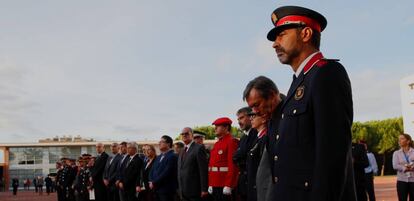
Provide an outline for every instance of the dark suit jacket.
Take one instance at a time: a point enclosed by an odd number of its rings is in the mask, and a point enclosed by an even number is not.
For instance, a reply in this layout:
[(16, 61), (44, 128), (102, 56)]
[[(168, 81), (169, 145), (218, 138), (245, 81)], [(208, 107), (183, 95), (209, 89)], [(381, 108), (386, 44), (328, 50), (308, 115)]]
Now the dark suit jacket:
[(366, 151), (364, 145), (355, 143), (352, 143), (352, 151), (353, 163), (355, 178), (355, 183), (357, 188), (360, 188), (366, 185), (366, 183), (365, 168), (369, 166), (369, 163)]
[(156, 159), (155, 159), (148, 165), (147, 165), (149, 161), (148, 159), (144, 164), (144, 166), (142, 176), (142, 180), (144, 184), (145, 188), (145, 189), (149, 190), (150, 189), (149, 186), (149, 175), (153, 166), (154, 163)]
[(157, 157), (151, 170), (149, 180), (153, 183), (156, 194), (157, 193), (165, 194), (166, 193), (175, 193), (177, 188), (177, 157), (173, 150), (171, 150), (165, 153), (164, 152), (164, 158), (162, 153)]
[(131, 159), (132, 156), (130, 156), (126, 162), (126, 165), (124, 171), (124, 176), (121, 181), (123, 184), (125, 189), (135, 189), (136, 186), (141, 186), (141, 173), (143, 166), (143, 162), (139, 155), (137, 154), (136, 156)]
[(117, 174), (116, 177), (117, 179), (115, 180), (122, 180), (122, 179), (124, 176), (124, 172), (126, 165), (126, 164), (129, 160), (129, 158), (128, 154), (125, 154), (125, 156), (124, 160), (123, 158), (124, 156), (122, 155), (121, 154), (121, 158), (118, 164), (117, 171), (116, 169)]
[(206, 152), (204, 146), (193, 142), (186, 153), (184, 149), (180, 152), (178, 159), (178, 180), (180, 196), (184, 196), (187, 198), (200, 197), (202, 191), (207, 193), (208, 187), (208, 160)]
[(94, 183), (102, 183), (103, 181), (103, 174), (107, 160), (109, 156), (104, 151), (100, 156), (96, 158), (93, 168), (91, 170), (91, 176), (93, 179)]
[(339, 63), (333, 60), (322, 59), (314, 63), (313, 67), (305, 74), (305, 70), (293, 81), (283, 106), (279, 130), (270, 127), (269, 131), (276, 145), (271, 149), (273, 182), (276, 183), (274, 190), (275, 196), (287, 201), (305, 201), (309, 200), (316, 201), (352, 201), (356, 200), (351, 151), (351, 127), (353, 119), (353, 107), (350, 81), (344, 67)]
[(233, 161), (238, 165), (240, 173), (239, 175), (237, 189), (239, 193), (240, 194), (246, 196), (248, 192), (247, 189), (247, 177), (246, 163), (247, 157), (249, 150), (253, 147), (255, 142), (257, 139), (257, 130), (252, 128), (251, 128), (248, 135), (243, 135), (240, 140), (239, 146), (233, 156)]
[(247, 197), (249, 201), (255, 201), (257, 200), (256, 179), (258, 169), (261, 159), (264, 147), (264, 141), (265, 137), (264, 136), (261, 138), (256, 138), (254, 142), (253, 147), (248, 151), (246, 163), (247, 175)]
[(122, 155), (118, 154), (111, 156), (107, 159), (107, 162), (104, 171), (103, 178), (109, 180), (109, 186), (113, 186), (115, 184), (117, 176), (117, 169), (122, 158)]

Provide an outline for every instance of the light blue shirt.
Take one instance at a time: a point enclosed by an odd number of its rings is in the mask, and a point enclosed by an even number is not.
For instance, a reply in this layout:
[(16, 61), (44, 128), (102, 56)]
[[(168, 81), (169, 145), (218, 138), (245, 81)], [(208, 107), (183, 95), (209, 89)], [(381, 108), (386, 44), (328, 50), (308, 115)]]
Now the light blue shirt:
[(368, 162), (369, 160), (369, 165), (366, 169), (365, 167), (365, 173), (371, 173), (371, 172), (375, 174), (373, 175), (377, 175), (378, 169), (377, 163), (375, 157), (373, 153), (369, 152), (368, 154), (367, 152)]

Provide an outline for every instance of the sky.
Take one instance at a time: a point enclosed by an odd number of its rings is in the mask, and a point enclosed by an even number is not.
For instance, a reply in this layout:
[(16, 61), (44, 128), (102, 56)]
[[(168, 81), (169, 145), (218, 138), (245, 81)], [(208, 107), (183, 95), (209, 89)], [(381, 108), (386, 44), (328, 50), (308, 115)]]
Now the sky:
[(242, 99), (242, 92), (249, 81), (260, 75), (270, 77), (282, 92), (287, 92), (293, 73), (290, 66), (280, 64), (270, 42), (266, 38), (267, 33), (272, 27), (270, 16), (275, 8), (286, 5), (297, 5), (317, 10), (328, 19), (327, 28), (322, 32), (321, 49), (325, 57), (339, 59), (346, 68), (352, 83), (354, 107), (354, 121), (377, 120), (401, 116), (400, 80), (414, 73), (414, 15), (412, 11), (414, 0), (388, 1), (330, 1), (326, 0), (304, 1), (291, 1), (211, 0), (207, 1), (189, 0), (162, 0), (158, 1), (130, 0), (116, 1), (112, 0), (30, 1), (1, 1), (0, 18), (0, 142), (35, 142), (39, 139), (67, 135), (87, 137), (99, 140), (155, 140), (164, 135), (176, 136), (183, 127), (209, 125), (218, 117), (228, 116), (236, 123), (236, 111), (247, 104)]

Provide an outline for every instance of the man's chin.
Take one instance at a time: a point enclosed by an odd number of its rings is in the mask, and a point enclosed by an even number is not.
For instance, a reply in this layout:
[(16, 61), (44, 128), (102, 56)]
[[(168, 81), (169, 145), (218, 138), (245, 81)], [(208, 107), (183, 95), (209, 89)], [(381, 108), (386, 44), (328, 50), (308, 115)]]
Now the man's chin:
[(282, 57), (278, 57), (280, 62), (280, 63), (285, 64), (289, 64), (290, 62), (289, 63), (288, 59)]

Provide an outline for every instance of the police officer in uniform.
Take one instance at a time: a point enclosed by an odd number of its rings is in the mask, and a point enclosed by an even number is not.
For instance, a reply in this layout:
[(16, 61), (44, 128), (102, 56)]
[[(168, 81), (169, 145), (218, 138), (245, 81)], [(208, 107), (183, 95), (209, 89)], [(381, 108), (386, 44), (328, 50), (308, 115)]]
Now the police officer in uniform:
[(236, 114), (240, 128), (245, 134), (240, 138), (240, 142), (238, 148), (233, 157), (233, 161), (236, 163), (239, 168), (239, 174), (237, 188), (237, 193), (241, 201), (246, 201), (248, 196), (247, 180), (247, 176), (246, 161), (248, 156), (248, 152), (253, 148), (254, 143), (257, 139), (257, 130), (252, 127), (250, 117), (247, 115), (252, 112), (251, 107), (244, 107), (239, 109)]
[(76, 197), (76, 201), (89, 201), (89, 194), (88, 189), (90, 185), (89, 178), (90, 176), (90, 172), (88, 167), (87, 166), (88, 161), (90, 157), (91, 156), (87, 154), (83, 154), (81, 158), (80, 156), (79, 163), (79, 171), (76, 177), (74, 184), (75, 193)]
[(210, 157), (210, 150), (205, 146), (204, 142), (206, 135), (207, 134), (201, 131), (195, 130), (194, 129), (193, 139), (195, 143), (199, 144), (204, 146), (207, 156), (208, 160)]
[(72, 167), (71, 166), (71, 159), (67, 158), (65, 158), (62, 172), (60, 182), (59, 180), (60, 187), (62, 190), (62, 195), (63, 201), (73, 201), (74, 199), (74, 195), (72, 190), (72, 186), (75, 178), (76, 177), (76, 173)]
[(232, 190), (237, 186), (237, 180), (238, 170), (237, 166), (233, 163), (232, 158), (238, 146), (238, 140), (232, 137), (231, 132), (230, 134), (232, 121), (226, 117), (222, 117), (224, 118), (219, 118), (213, 122), (218, 140), (215, 144), (211, 152), (209, 163), (209, 171), (208, 176), (209, 190), (208, 188), (209, 193), (213, 195), (215, 201), (228, 201), (232, 200)]
[(56, 176), (56, 184), (57, 200), (60, 201), (64, 201), (64, 199), (62, 191), (64, 189), (62, 189), (60, 184), (62, 183), (62, 178), (63, 166), (62, 164), (63, 158), (61, 158), (60, 161), (56, 162), (57, 175)]
[(283, 105), (279, 129), (270, 126), (269, 132), (275, 142), (269, 151), (273, 160), (271, 164), (275, 196), (285, 201), (335, 201), (344, 200), (351, 201), (356, 200), (352, 163), (351, 140), (351, 126), (353, 119), (352, 95), (350, 81), (344, 67), (336, 60), (325, 59), (319, 50), (320, 36), (327, 24), (327, 20), (320, 13), (306, 8), (295, 6), (283, 6), (275, 10), (271, 16), (272, 22), (275, 27), (268, 33), (267, 37), (270, 41), (274, 41), (273, 46), (281, 63), (290, 65), (294, 71), (293, 80)]

